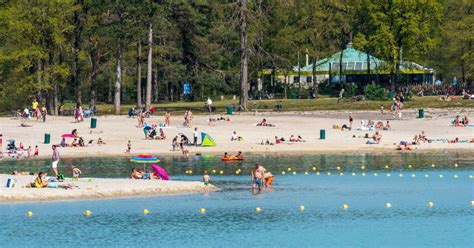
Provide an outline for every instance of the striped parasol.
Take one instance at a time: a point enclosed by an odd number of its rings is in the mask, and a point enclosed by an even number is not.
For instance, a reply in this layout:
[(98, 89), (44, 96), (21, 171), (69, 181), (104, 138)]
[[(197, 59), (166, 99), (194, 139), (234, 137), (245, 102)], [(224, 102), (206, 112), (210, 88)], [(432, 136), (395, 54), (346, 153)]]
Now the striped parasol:
[(135, 156), (130, 159), (130, 161), (136, 163), (140, 163), (144, 164), (144, 171), (146, 171), (145, 164), (152, 163), (156, 163), (160, 162), (159, 158), (156, 157), (150, 154), (140, 154), (136, 156)]

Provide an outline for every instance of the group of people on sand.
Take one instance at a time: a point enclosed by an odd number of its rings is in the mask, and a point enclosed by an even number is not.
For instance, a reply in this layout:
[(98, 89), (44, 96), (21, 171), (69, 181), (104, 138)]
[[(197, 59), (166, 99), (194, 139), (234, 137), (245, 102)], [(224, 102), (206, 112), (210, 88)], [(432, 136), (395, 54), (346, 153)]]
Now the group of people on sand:
[(271, 172), (267, 172), (265, 168), (260, 164), (256, 163), (254, 168), (251, 172), (252, 190), (255, 192), (257, 189), (260, 193), (265, 187), (269, 190), (271, 190), (271, 185), (274, 179), (274, 177)]
[(216, 118), (216, 117), (209, 116), (208, 123), (209, 126), (215, 126), (216, 122), (219, 121), (225, 121), (230, 122), (230, 118), (228, 117), (225, 118), (221, 116)]
[(137, 179), (154, 180), (161, 180), (161, 177), (155, 172), (145, 172), (142, 170), (138, 169), (134, 167), (131, 171), (132, 171), (130, 177), (132, 179)]
[(185, 137), (182, 133), (181, 136), (178, 135), (173, 138), (172, 143), (172, 151), (174, 151), (178, 148), (181, 152), (183, 156), (188, 157), (189, 155), (189, 150), (184, 147), (186, 141), (187, 144), (189, 141), (186, 136)]
[(469, 126), (469, 120), (467, 116), (465, 116), (462, 118), (461, 119), (459, 115), (457, 115), (454, 119), (452, 124), (456, 127), (465, 127)]
[[(32, 153), (33, 151), (31, 146), (26, 147), (21, 141), (18, 147), (16, 147), (15, 142), (16, 141), (12, 140), (11, 139), (9, 144), (7, 144), (7, 153), (8, 157), (18, 159), (22, 157), (23, 158), (31, 158), (31, 156), (38, 157), (39, 155), (39, 150), (38, 145), (35, 146), (33, 156)], [(4, 154), (0, 151), (0, 155)], [(1, 155), (0, 160), (2, 158)]]
[[(298, 135), (296, 136), (292, 134), (289, 138), (288, 141), (291, 142), (305, 142), (307, 141), (303, 139), (301, 135)], [(286, 141), (287, 140), (283, 137), (281, 137), (275, 136), (275, 144), (280, 144)], [(267, 143), (269, 143), (268, 140)]]
[(146, 123), (145, 123), (143, 128), (144, 136), (145, 134), (145, 139), (152, 140), (156, 139), (159, 140), (164, 140), (166, 139), (166, 135), (161, 127), (157, 132), (157, 130), (158, 126), (156, 124), (152, 124), (151, 126)]

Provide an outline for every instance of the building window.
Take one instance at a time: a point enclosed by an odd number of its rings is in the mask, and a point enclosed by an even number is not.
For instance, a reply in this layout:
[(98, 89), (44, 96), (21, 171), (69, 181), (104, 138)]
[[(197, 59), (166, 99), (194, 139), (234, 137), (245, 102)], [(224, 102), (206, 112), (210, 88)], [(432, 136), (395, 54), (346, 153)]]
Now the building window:
[(368, 63), (366, 62), (364, 62), (362, 68), (362, 70), (367, 70), (368, 66)]
[(350, 70), (354, 70), (354, 62), (350, 62), (347, 64), (347, 68), (345, 69)]
[(312, 83), (312, 76), (306, 76), (306, 83)]
[(332, 71), (338, 71), (339, 69), (339, 63), (333, 63), (332, 66)]
[(345, 62), (343, 63), (342, 64), (342, 71), (348, 70), (347, 69), (347, 63)]
[(363, 62), (356, 62), (355, 66), (355, 70), (358, 71), (362, 70), (363, 64)]
[(299, 81), (299, 76), (294, 76), (293, 79), (293, 83), (299, 83), (300, 79)]

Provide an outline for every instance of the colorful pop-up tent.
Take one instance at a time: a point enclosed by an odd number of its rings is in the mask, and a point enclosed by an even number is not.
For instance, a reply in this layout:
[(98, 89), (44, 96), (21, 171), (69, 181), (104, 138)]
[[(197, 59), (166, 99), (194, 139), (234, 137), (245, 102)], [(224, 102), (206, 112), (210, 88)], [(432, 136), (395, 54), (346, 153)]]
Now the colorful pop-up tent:
[(211, 136), (204, 132), (201, 132), (201, 146), (208, 147), (213, 146), (217, 146), (216, 142), (214, 140)]

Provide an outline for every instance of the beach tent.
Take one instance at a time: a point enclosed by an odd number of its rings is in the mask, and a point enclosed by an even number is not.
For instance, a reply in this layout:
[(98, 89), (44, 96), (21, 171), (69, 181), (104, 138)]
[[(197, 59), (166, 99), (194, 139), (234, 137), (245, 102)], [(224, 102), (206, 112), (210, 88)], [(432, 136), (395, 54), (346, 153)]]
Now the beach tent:
[(210, 146), (215, 146), (217, 145), (211, 136), (210, 137), (207, 133), (201, 132), (201, 146), (209, 147)]

